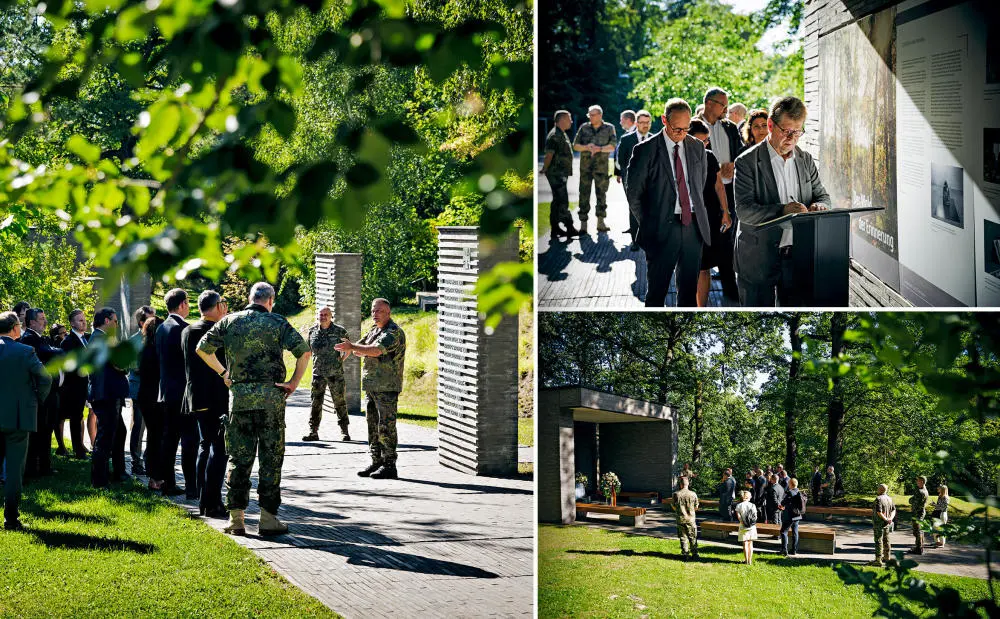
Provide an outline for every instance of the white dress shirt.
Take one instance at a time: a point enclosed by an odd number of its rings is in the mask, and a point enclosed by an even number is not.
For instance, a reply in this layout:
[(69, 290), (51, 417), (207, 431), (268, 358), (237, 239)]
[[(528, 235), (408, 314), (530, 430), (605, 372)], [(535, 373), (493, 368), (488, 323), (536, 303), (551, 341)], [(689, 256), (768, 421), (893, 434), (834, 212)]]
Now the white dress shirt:
[[(669, 166), (675, 186), (677, 196), (674, 213), (678, 215), (682, 214), (681, 204), (679, 198), (679, 190), (675, 170), (675, 145), (680, 147), (677, 155), (681, 160), (685, 183), (688, 193), (690, 203), (692, 187), (689, 178), (688, 167), (686, 162), (685, 149), (683, 142), (678, 143), (669, 138), (666, 129), (663, 133), (668, 150), (669, 160)], [(691, 202), (692, 208), (692, 216), (693, 214), (693, 202)]]
[[(767, 146), (781, 204), (786, 204), (792, 201), (800, 201), (798, 176), (794, 149), (788, 159), (784, 159), (773, 147), (768, 140)], [(781, 224), (782, 234), (779, 246), (784, 247), (793, 245), (793, 232), (791, 222), (785, 222)]]
[[(711, 149), (721, 165), (732, 162), (729, 138), (720, 119), (713, 124), (709, 124), (706, 120), (710, 130), (710, 137)], [(726, 178), (722, 178), (724, 184), (729, 184), (733, 182), (734, 177)]]

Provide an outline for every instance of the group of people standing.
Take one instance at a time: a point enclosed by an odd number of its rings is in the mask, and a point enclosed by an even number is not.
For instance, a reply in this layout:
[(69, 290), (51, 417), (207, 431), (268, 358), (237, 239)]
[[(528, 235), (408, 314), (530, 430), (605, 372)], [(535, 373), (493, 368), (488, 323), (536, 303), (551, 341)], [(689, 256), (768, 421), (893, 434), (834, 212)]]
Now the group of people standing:
[[(190, 302), (184, 289), (172, 289), (163, 297), (168, 317), (160, 318), (151, 306), (140, 307), (132, 318), (138, 331), (128, 339), (138, 352), (138, 362), (122, 368), (112, 350), (122, 335), (116, 311), (106, 307), (95, 311), (91, 333), (82, 309), (69, 313), (71, 331), (55, 324), (46, 337), (44, 311), (24, 302), (0, 316), (0, 391), (11, 391), (13, 399), (0, 400), (0, 447), (6, 471), (4, 514), (6, 529), (20, 529), (19, 506), (23, 478), (57, 473), (51, 467), (51, 438), (61, 418), (69, 419), (75, 458), (87, 458), (82, 435), (84, 408), (89, 408), (95, 427), (91, 435), (91, 483), (96, 489), (132, 479), (125, 466), (126, 428), (122, 413), (126, 399), (132, 401), (131, 474), (148, 476), (148, 487), (167, 496), (183, 495), (199, 502), (200, 515), (229, 519), (228, 533), (244, 535), (253, 463), (259, 459), (260, 534), (271, 535), (287, 532), (287, 526), (277, 518), (285, 443), (285, 399), (297, 389), (311, 357), (314, 361), (309, 441), (317, 440), (326, 388), (330, 389), (343, 440), (349, 440), (343, 361), (351, 354), (364, 358), (361, 387), (366, 391), (371, 464), (358, 475), (396, 479), (396, 410), (402, 383), (406, 336), (391, 318), (389, 302), (378, 298), (372, 304), (373, 327), (357, 342), (351, 342), (344, 327), (333, 323), (330, 307), (321, 308), (305, 339), (284, 317), (272, 312), (276, 291), (265, 281), (252, 285), (246, 307), (232, 314), (220, 293), (208, 289), (196, 301), (202, 319), (189, 324)], [(296, 360), (293, 376), (288, 380), (283, 351), (290, 351)], [(175, 463), (179, 447), (185, 488), (175, 482)], [(53, 374), (43, 367), (64, 354), (63, 370)], [(95, 366), (87, 375), (75, 370), (88, 362)], [(57, 454), (66, 452), (60, 435)], [(223, 504), (222, 485), (225, 479), (228, 492)], [(88, 349), (105, 351), (88, 356)]]
[[(725, 469), (718, 485), (719, 515), (723, 522), (739, 522), (738, 539), (743, 545), (745, 563), (752, 564), (753, 541), (758, 539), (757, 523), (778, 524), (782, 556), (795, 556), (799, 538), (799, 525), (806, 513), (808, 498), (798, 487), (798, 480), (788, 475), (780, 463), (773, 469), (769, 466), (765, 472), (758, 466), (747, 472), (743, 490), (739, 490), (731, 468)], [(696, 512), (699, 506), (697, 494), (689, 487), (697, 476), (686, 462), (678, 479), (678, 489), (672, 498), (683, 559), (698, 558)], [(889, 536), (896, 518), (896, 508), (885, 484), (879, 484), (872, 508), (872, 523), (875, 542), (875, 559), (869, 565), (881, 567), (889, 564), (891, 551)], [(923, 555), (924, 543), (922, 525), (927, 519), (928, 492), (924, 475), (915, 478), (915, 489), (910, 501), (914, 545), (909, 552)], [(813, 472), (810, 495), (822, 505), (828, 506), (840, 482), (833, 466), (828, 466), (824, 476), (816, 465)], [(946, 484), (938, 485), (938, 495), (931, 516), (935, 530), (948, 522), (949, 493)], [(945, 547), (946, 539), (939, 531), (933, 535), (936, 548)]]
[[(572, 142), (567, 133), (573, 122), (569, 110), (556, 111), (553, 128), (547, 135), (542, 170), (552, 189), (550, 220), (553, 238), (589, 234), (591, 191), (596, 195), (596, 232), (608, 232), (606, 195), (610, 185), (609, 158), (614, 153), (616, 179), (623, 187), (629, 208), (631, 251), (645, 251), (648, 287), (644, 304), (648, 307), (664, 307), (671, 278), (676, 274), (678, 307), (707, 306), (710, 287), (710, 269), (718, 267), (724, 296), (747, 307), (774, 307), (776, 298), (783, 306), (798, 304), (791, 263), (793, 238), (791, 224), (759, 231), (756, 226), (784, 215), (830, 209), (831, 201), (819, 178), (813, 158), (797, 146), (808, 113), (802, 101), (792, 96), (779, 99), (768, 111), (761, 109), (748, 113), (742, 104), (729, 104), (729, 94), (719, 87), (709, 88), (695, 117), (685, 99), (669, 99), (661, 117), (664, 129), (651, 135), (652, 115), (648, 110), (624, 111), (619, 119), (625, 134), (617, 143), (614, 125), (604, 121), (602, 107), (595, 105), (588, 109), (589, 122), (580, 126)], [(580, 153), (579, 228), (575, 226), (569, 208), (567, 184), (572, 172), (574, 152)]]

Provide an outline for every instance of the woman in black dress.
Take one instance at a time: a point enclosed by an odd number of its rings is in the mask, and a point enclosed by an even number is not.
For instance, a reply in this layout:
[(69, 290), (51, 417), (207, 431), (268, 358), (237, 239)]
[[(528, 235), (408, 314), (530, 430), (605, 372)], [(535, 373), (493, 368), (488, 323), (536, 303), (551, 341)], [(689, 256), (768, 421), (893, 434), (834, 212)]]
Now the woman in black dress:
[[(707, 307), (711, 281), (710, 269), (719, 265), (724, 241), (723, 234), (732, 224), (725, 192), (720, 173), (720, 165), (712, 150), (707, 150), (708, 174), (706, 184), (703, 190), (704, 202), (708, 215), (711, 238), (711, 245), (704, 245), (697, 292), (697, 307)], [(688, 134), (706, 143), (706, 149), (710, 149), (710, 130), (704, 122), (698, 119), (692, 119)]]

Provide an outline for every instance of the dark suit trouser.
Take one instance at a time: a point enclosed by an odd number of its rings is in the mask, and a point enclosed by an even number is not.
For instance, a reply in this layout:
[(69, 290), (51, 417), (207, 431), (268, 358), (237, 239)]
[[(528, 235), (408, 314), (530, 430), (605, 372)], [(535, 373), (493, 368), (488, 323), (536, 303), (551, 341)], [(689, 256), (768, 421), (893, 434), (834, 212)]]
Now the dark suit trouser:
[(741, 276), (738, 281), (739, 294), (741, 306), (746, 307), (775, 307), (775, 282), (771, 281), (765, 282), (748, 282), (745, 278)]
[(722, 288), (725, 296), (732, 299), (739, 299), (739, 294), (734, 266), (735, 233), (737, 220), (734, 203), (734, 183), (724, 184), (727, 200), (732, 221), (732, 226), (720, 237), (725, 246), (718, 249), (719, 262), (718, 266)]
[(126, 474), (125, 461), (125, 447), (127, 430), (122, 415), (123, 399), (108, 399), (92, 402), (94, 412), (97, 417), (97, 430), (94, 448), (92, 452), (91, 475), (92, 485), (96, 488), (107, 486), (109, 482), (108, 471), (108, 460), (111, 459), (112, 474), (116, 480)]
[(60, 396), (60, 413), (58, 423), (65, 419), (69, 420), (70, 435), (74, 454), (78, 456), (83, 456), (86, 452), (83, 440), (83, 414), (86, 403), (86, 394), (76, 394), (64, 392)]
[(150, 479), (163, 481), (164, 477), (162, 470), (163, 466), (162, 459), (162, 451), (164, 440), (164, 430), (163, 405), (152, 398), (147, 399), (143, 398), (140, 404), (143, 417), (143, 422), (146, 428), (146, 449), (144, 450), (145, 468)]
[(193, 414), (181, 414), (182, 402), (164, 402), (164, 439), (162, 455), (162, 473), (164, 477), (164, 488), (170, 489), (176, 486), (174, 469), (179, 443), (181, 448), (181, 464), (187, 492), (192, 495), (198, 492), (197, 469), (198, 448), (200, 440), (200, 435), (197, 422)]
[(19, 512), (19, 505), (23, 480), (23, 473), (27, 457), (29, 437), (29, 432), (25, 430), (5, 430), (0, 434), (0, 438), (5, 444), (3, 461), (6, 466), (6, 476), (4, 498), (4, 517), (6, 522), (12, 522), (18, 518)]
[(29, 476), (48, 474), (51, 470), (51, 440), (53, 429), (52, 420), (52, 401), (47, 401), (38, 408), (37, 423), (36, 431), (30, 433), (27, 460), (25, 467), (25, 474)]
[(685, 227), (672, 216), (667, 225), (667, 238), (662, 242), (650, 244), (644, 248), (646, 256), (648, 288), (645, 303), (646, 307), (664, 307), (671, 278), (676, 268), (677, 274), (678, 307), (695, 307), (697, 299), (697, 288), (703, 244), (695, 220)]
[(221, 420), (227, 410), (208, 410), (195, 413), (200, 434), (200, 446), (197, 463), (197, 472), (198, 486), (201, 492), (199, 503), (201, 507), (211, 508), (222, 504), (221, 493), (228, 458), (225, 445), (225, 428)]

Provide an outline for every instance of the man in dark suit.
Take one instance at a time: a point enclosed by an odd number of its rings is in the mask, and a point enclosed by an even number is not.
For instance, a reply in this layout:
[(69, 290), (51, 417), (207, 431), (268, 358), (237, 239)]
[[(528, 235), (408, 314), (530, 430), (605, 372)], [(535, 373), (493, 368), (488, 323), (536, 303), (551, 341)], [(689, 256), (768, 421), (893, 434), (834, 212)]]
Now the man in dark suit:
[[(726, 117), (729, 104), (728, 93), (721, 88), (711, 87), (704, 96), (704, 110), (699, 117), (709, 126), (710, 136), (710, 148), (720, 163), (720, 172), (727, 199), (727, 204), (734, 205), (734, 187), (735, 161), (744, 149), (737, 124)], [(719, 272), (724, 295), (733, 302), (739, 300), (733, 261), (734, 234), (735, 226), (731, 226), (722, 235), (725, 248), (713, 248), (719, 255)]]
[(20, 322), (15, 312), (5, 312), (0, 315), (0, 393), (5, 394), (0, 400), (0, 438), (7, 444), (3, 461), (6, 467), (4, 510), (4, 527), (8, 530), (18, 530), (23, 528), (19, 520), (19, 505), (30, 432), (35, 432), (38, 409), (49, 393), (52, 381), (32, 348), (14, 341), (20, 336)]
[[(652, 121), (650, 112), (642, 108), (636, 114), (635, 130), (625, 134), (622, 138), (616, 150), (616, 164), (615, 171), (617, 183), (624, 184), (623, 189), (627, 188), (627, 179), (628, 167), (630, 163), (634, 146), (644, 141), (650, 137), (650, 129)], [(628, 231), (633, 239), (630, 247), (630, 251), (638, 251), (639, 245), (635, 242), (638, 230), (638, 222), (630, 211), (629, 216), (630, 226)]]
[[(51, 438), (57, 413), (58, 397), (58, 389), (51, 388), (47, 397), (38, 408), (36, 430), (29, 438), (28, 460), (25, 469), (25, 476), (33, 477), (54, 474), (51, 465)], [(47, 321), (44, 311), (38, 308), (29, 308), (25, 314), (26, 327), (19, 342), (32, 347), (43, 365), (62, 354), (61, 350), (50, 345), (42, 334), (46, 332)]]
[(187, 294), (183, 289), (175, 288), (166, 293), (164, 299), (169, 315), (155, 332), (155, 343), (160, 364), (159, 401), (163, 406), (164, 416), (164, 437), (162, 469), (164, 480), (161, 490), (164, 495), (177, 495), (184, 491), (176, 485), (174, 469), (179, 441), (181, 445), (182, 469), (186, 486), (186, 499), (199, 499), (197, 476), (197, 452), (199, 440), (199, 430), (194, 416), (183, 411), (186, 382), (184, 352), (181, 341), (182, 332), (189, 325), (185, 320), (190, 311)]
[(768, 122), (769, 135), (766, 140), (749, 148), (736, 160), (735, 203), (739, 221), (735, 259), (741, 303), (744, 307), (774, 307), (776, 291), (782, 306), (796, 305), (795, 283), (791, 281), (792, 266), (791, 249), (793, 242), (791, 224), (759, 232), (755, 230), (755, 226), (783, 215), (831, 208), (831, 199), (820, 181), (817, 168), (811, 156), (796, 145), (806, 118), (806, 108), (802, 101), (794, 97), (785, 97), (771, 107)]
[(634, 147), (628, 169), (626, 190), (630, 211), (639, 222), (637, 242), (646, 253), (648, 288), (645, 303), (646, 307), (660, 307), (664, 305), (671, 277), (677, 269), (678, 306), (696, 306), (697, 288), (703, 244), (711, 244), (708, 217), (703, 198), (703, 191), (707, 178), (707, 157), (704, 144), (699, 140), (687, 135), (691, 118), (691, 108), (685, 100), (675, 98), (667, 102), (662, 118), (664, 130)]
[[(109, 359), (90, 376), (90, 388), (89, 399), (97, 419), (97, 431), (92, 455), (91, 478), (93, 487), (102, 488), (108, 486), (108, 460), (111, 459), (113, 482), (129, 480), (125, 466), (125, 443), (127, 431), (122, 415), (124, 400), (130, 396), (126, 370), (117, 366)], [(118, 318), (113, 308), (105, 307), (96, 312), (94, 318), (94, 330), (87, 346), (105, 346), (109, 348), (117, 342)]]
[[(229, 408), (229, 390), (223, 378), (210, 368), (197, 354), (197, 345), (214, 324), (228, 313), (227, 304), (216, 291), (204, 291), (199, 297), (198, 304), (202, 319), (186, 327), (181, 334), (181, 339), (186, 377), (186, 389), (184, 395), (184, 413), (196, 417), (201, 438), (197, 462), (197, 482), (201, 492), (199, 504), (201, 514), (216, 518), (228, 518), (229, 514), (222, 502), (221, 492), (227, 461), (224, 420)], [(216, 354), (224, 367), (226, 365), (225, 351), (220, 348)]]
[[(89, 386), (88, 378), (79, 374), (75, 371), (66, 371), (64, 375), (63, 383), (59, 393), (60, 413), (57, 423), (60, 427), (63, 419), (69, 420), (70, 433), (75, 459), (86, 459), (87, 453), (83, 440), (83, 412), (87, 402)], [(70, 354), (85, 349), (90, 341), (86, 332), (87, 322), (83, 310), (75, 309), (69, 313), (70, 331), (60, 345), (65, 354)], [(56, 432), (61, 445), (61, 426)]]

